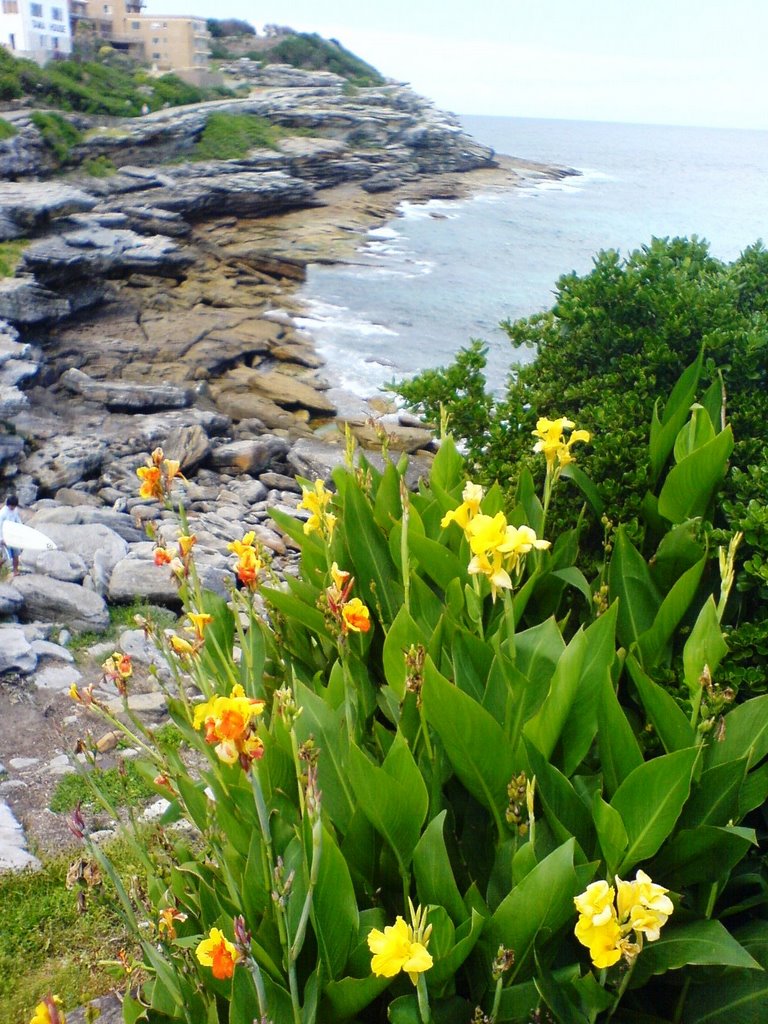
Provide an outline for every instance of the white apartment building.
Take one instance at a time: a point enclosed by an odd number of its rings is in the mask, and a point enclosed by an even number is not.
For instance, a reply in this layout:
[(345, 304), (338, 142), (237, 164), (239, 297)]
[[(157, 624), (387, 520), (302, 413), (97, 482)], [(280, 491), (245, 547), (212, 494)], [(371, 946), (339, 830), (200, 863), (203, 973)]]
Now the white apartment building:
[(15, 56), (31, 58), (41, 63), (59, 54), (66, 55), (72, 53), (72, 39), (68, 0), (0, 0), (0, 43)]

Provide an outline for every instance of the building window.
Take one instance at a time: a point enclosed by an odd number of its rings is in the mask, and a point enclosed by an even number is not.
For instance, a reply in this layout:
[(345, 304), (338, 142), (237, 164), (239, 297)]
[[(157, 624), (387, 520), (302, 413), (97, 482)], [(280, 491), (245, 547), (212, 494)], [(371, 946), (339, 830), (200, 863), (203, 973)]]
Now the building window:
[(43, 50), (47, 48), (47, 39), (46, 35), (42, 34), (39, 37), (39, 47)]
[(63, 20), (63, 13), (62, 9), (54, 6), (51, 10), (51, 18), (53, 21), (60, 22)]
[(10, 14), (14, 14), (18, 13), (18, 0), (2, 0), (2, 9), (3, 13)]
[(152, 40), (152, 44), (156, 46), (157, 45), (159, 45), (160, 41), (160, 37), (153, 37)]
[(139, 31), (140, 29), (140, 22), (136, 21), (132, 21), (131, 26), (133, 31)]
[(153, 52), (152, 55), (152, 59), (154, 60), (158, 60), (162, 57), (160, 52)]
[(52, 47), (54, 51), (58, 51), (59, 49), (59, 38), (53, 35), (52, 40)]
[(42, 4), (38, 3), (30, 3), (30, 13), (32, 17), (36, 17), (41, 18), (43, 15), (43, 9)]

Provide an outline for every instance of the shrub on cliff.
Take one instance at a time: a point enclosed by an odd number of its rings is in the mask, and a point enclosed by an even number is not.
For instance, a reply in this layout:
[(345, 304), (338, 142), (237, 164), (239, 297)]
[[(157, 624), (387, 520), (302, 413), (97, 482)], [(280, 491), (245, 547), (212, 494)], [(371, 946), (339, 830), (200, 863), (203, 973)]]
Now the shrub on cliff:
[[(455, 367), (424, 373), (396, 387), (410, 405), (435, 418), (439, 401), (454, 420), (454, 434), (463, 441), (484, 478), (514, 486), (521, 466), (531, 463), (526, 448), (538, 415), (555, 410), (600, 434), (604, 442), (585, 456), (584, 467), (596, 484), (602, 507), (610, 520), (626, 522), (638, 541), (655, 536), (646, 506), (649, 424), (659, 389), (669, 389), (683, 367), (693, 362), (702, 348), (701, 382), (714, 387), (722, 375), (725, 402), (737, 438), (732, 460), (735, 471), (726, 484), (726, 498), (713, 525), (728, 532), (743, 530), (746, 536), (739, 555), (738, 593), (743, 597), (732, 602), (731, 621), (741, 661), (731, 663), (733, 685), (748, 683), (754, 667), (765, 663), (768, 634), (768, 533), (753, 522), (768, 517), (763, 470), (768, 434), (768, 253), (759, 242), (729, 264), (712, 257), (706, 242), (696, 239), (655, 239), (623, 260), (616, 251), (599, 252), (588, 275), (569, 274), (558, 280), (554, 305), (549, 311), (503, 325), (514, 347), (533, 346), (536, 360), (511, 374), (505, 395), (492, 404), (476, 399), (468, 410), (464, 394), (454, 401), (445, 385), (455, 373)], [(475, 395), (483, 393), (479, 343), (458, 357), (456, 367), (472, 360)], [(572, 522), (575, 510), (558, 506), (555, 513)], [(603, 529), (593, 532), (594, 552), (599, 555)]]
[(301, 68), (329, 71), (341, 76), (360, 86), (382, 85), (385, 80), (377, 70), (346, 49), (337, 40), (326, 40), (316, 34), (298, 33), (281, 37), (278, 43), (265, 52), (254, 54), (255, 58), (270, 63), (285, 63)]

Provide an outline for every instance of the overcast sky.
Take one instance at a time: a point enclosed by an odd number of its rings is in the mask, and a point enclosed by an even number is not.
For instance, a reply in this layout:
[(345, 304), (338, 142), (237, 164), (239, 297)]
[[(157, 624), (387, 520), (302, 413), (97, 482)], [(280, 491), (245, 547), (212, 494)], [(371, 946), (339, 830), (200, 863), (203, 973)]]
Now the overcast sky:
[(768, 129), (768, 0), (478, 0), (462, 3), (453, 0), (233, 0), (148, 0), (147, 12), (242, 18), (258, 28), (269, 22), (335, 38), (391, 78), (410, 82), (416, 90), (456, 113)]

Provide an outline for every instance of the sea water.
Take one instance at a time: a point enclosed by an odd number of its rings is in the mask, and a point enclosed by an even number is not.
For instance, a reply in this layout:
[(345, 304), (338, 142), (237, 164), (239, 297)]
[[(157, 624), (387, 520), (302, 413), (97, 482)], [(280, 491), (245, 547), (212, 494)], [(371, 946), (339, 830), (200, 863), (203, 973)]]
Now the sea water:
[(558, 277), (571, 271), (588, 272), (599, 249), (618, 249), (624, 256), (655, 237), (696, 235), (709, 241), (714, 256), (729, 261), (760, 238), (768, 242), (768, 132), (487, 117), (463, 117), (465, 129), (500, 153), (576, 169), (580, 176), (452, 201), (406, 204), (388, 225), (368, 231), (354, 264), (310, 267), (302, 295), (307, 313), (302, 323), (311, 331), (328, 365), (328, 378), (354, 394), (369, 398), (385, 383), (447, 362), (474, 337), (488, 345), (488, 377), (493, 390), (500, 390), (512, 365), (532, 359), (532, 352), (513, 350), (499, 322), (524, 317), (550, 307)]

